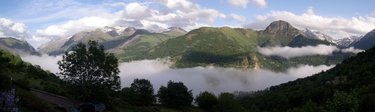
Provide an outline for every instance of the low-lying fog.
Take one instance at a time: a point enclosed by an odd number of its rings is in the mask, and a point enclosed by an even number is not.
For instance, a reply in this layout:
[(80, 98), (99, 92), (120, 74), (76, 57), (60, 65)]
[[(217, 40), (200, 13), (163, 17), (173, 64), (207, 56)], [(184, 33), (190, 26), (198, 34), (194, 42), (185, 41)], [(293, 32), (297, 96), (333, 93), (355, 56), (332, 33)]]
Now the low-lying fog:
[[(244, 71), (237, 69), (231, 68), (211, 67), (204, 67), (184, 68), (178, 69), (169, 67), (170, 65), (167, 61), (159, 60), (143, 60), (139, 61), (135, 61), (124, 63), (119, 64), (121, 83), (122, 87), (128, 87), (132, 82), (135, 78), (144, 78), (150, 80), (154, 87), (155, 91), (157, 91), (161, 85), (166, 85), (169, 80), (176, 81), (182, 81), (188, 88), (192, 90), (195, 95), (202, 91), (207, 91), (212, 92), (216, 94), (223, 92), (250, 91), (261, 90), (271, 86), (276, 85), (290, 81), (300, 78), (308, 76), (333, 67), (333, 66), (320, 65), (320, 66), (301, 65), (295, 68), (290, 68), (285, 72), (279, 73), (273, 72), (269, 70), (252, 70)], [(33, 64), (39, 65), (43, 68), (52, 72), (55, 73), (59, 72), (57, 61), (62, 59), (59, 57), (53, 57), (44, 55), (40, 57), (38, 56), (30, 56), (22, 57), (22, 59), (29, 62)]]

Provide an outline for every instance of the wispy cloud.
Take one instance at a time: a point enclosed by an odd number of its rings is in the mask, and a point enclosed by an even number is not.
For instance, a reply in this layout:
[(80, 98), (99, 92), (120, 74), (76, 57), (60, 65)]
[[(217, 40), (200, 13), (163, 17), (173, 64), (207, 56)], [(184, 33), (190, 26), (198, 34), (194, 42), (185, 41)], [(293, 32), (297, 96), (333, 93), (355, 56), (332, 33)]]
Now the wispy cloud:
[(255, 5), (261, 8), (262, 8), (266, 7), (267, 3), (266, 4), (266, 0), (228, 0), (228, 3), (233, 6), (244, 8), (246, 8), (250, 1)]
[(347, 48), (340, 50), (343, 52), (356, 53), (362, 52), (365, 50), (357, 49), (353, 48), (355, 47), (351, 47)]
[(287, 46), (283, 47), (279, 46), (275, 47), (269, 47), (261, 48), (263, 47), (258, 47), (258, 52), (262, 54), (267, 56), (271, 56), (275, 55), (283, 57), (288, 59), (290, 58), (303, 56), (320, 55), (329, 55), (333, 53), (335, 51), (339, 50), (336, 46), (326, 45), (316, 45), (318, 46), (313, 46), (295, 47), (291, 47)]

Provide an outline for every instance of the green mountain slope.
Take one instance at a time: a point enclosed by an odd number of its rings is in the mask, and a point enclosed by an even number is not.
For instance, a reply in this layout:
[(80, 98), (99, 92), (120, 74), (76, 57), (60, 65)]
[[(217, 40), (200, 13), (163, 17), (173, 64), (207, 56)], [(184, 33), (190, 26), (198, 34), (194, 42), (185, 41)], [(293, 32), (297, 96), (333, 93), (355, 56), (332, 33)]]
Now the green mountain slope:
[[(29, 63), (23, 62), (20, 57), (12, 54), (12, 53), (0, 49), (0, 91), (4, 91), (12, 87), (16, 89), (16, 96), (20, 98), (18, 104), (20, 111), (53, 111), (53, 105), (47, 103), (32, 94), (30, 89), (32, 88), (62, 95), (64, 95), (65, 91), (62, 87), (62, 81), (56, 76), (52, 73), (45, 71), (38, 66), (34, 66)], [(36, 100), (39, 103), (35, 103)]]
[(250, 53), (255, 53), (257, 45), (257, 40), (256, 32), (251, 30), (239, 29), (235, 29), (226, 27), (220, 28), (214, 28), (204, 27), (192, 31), (187, 34), (186, 35), (171, 39), (151, 49), (148, 53), (149, 58), (155, 58), (172, 57), (179, 61), (176, 62), (177, 66), (191, 66), (209, 64), (221, 64), (219, 65), (235, 64), (239, 61), (242, 61), (242, 58)]
[(306, 111), (336, 111), (353, 112), (357, 111), (362, 112), (366, 112), (375, 111), (375, 90), (375, 76), (374, 78), (375, 68), (374, 64), (375, 62), (375, 48), (372, 48), (355, 56), (345, 60), (340, 64), (333, 68), (327, 71), (322, 71), (322, 72), (309, 77), (290, 82), (276, 86), (271, 87), (266, 90), (248, 94), (242, 94), (239, 99), (243, 102), (241, 103), (250, 110), (254, 111), (256, 110), (266, 112), (279, 111), (295, 111), (299, 112)]
[(9, 51), (14, 54), (21, 55), (37, 55), (39, 54), (30, 44), (25, 41), (23, 41), (13, 38), (0, 38), (0, 49), (3, 49)]
[(333, 44), (326, 41), (311, 39), (301, 34), (300, 31), (293, 27), (288, 23), (284, 21), (277, 21), (270, 24), (265, 31), (256, 31), (249, 29), (245, 29), (224, 27), (220, 28), (204, 27), (197, 29), (191, 31), (185, 35), (176, 38), (170, 39), (154, 47), (145, 53), (134, 57), (143, 57), (147, 59), (170, 57), (175, 64), (176, 67), (184, 67), (203, 66), (212, 65), (225, 67), (248, 68), (265, 68), (280, 71), (285, 70), (286, 68), (300, 64), (309, 64), (314, 65), (327, 64), (327, 65), (339, 63), (342, 59), (341, 57), (346, 58), (353, 55), (349, 53), (344, 53), (338, 52), (331, 56), (309, 56), (293, 58), (288, 60), (281, 57), (267, 56), (262, 55), (257, 52), (257, 48), (260, 46), (278, 46), (289, 45), (293, 47), (306, 46), (308, 45), (313, 46), (320, 44), (324, 44), (328, 45)]
[(148, 34), (136, 35), (133, 39), (128, 41), (130, 42), (123, 43), (119, 46), (115, 48), (107, 50), (110, 52), (117, 54), (118, 58), (119, 56), (120, 61), (128, 61), (133, 60), (144, 59), (147, 55), (147, 51), (165, 41), (169, 39), (177, 37), (176, 34), (172, 34), (154, 33), (150, 33)]

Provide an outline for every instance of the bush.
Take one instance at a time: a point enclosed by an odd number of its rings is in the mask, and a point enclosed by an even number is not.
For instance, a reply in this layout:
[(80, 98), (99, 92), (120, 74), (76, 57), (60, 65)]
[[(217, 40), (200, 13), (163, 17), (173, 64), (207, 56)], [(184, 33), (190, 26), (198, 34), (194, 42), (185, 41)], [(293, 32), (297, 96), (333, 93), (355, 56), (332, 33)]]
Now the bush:
[(161, 86), (158, 92), (159, 102), (163, 105), (173, 107), (190, 106), (193, 99), (192, 93), (190, 89), (189, 91), (188, 88), (181, 82), (177, 82), (169, 81), (167, 87), (163, 86)]
[(215, 107), (217, 104), (217, 97), (214, 95), (206, 91), (204, 92), (199, 94), (196, 98), (196, 100), (195, 100), (199, 107), (204, 109), (213, 111)]

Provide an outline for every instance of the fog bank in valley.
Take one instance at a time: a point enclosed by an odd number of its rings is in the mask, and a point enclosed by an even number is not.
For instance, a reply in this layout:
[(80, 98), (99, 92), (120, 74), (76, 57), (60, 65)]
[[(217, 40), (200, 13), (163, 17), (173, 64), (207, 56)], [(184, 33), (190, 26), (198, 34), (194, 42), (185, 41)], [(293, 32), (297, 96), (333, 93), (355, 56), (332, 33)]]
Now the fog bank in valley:
[[(289, 68), (287, 71), (278, 73), (268, 70), (253, 70), (243, 71), (239, 69), (208, 66), (208, 67), (179, 68), (170, 68), (171, 64), (164, 60), (141, 60), (139, 61), (135, 61), (123, 63), (119, 64), (121, 83), (122, 87), (129, 87), (135, 78), (144, 78), (150, 80), (154, 86), (154, 90), (157, 91), (161, 85), (166, 85), (169, 80), (176, 81), (180, 81), (184, 83), (188, 88), (192, 90), (195, 95), (202, 91), (207, 91), (212, 92), (217, 94), (223, 92), (246, 91), (250, 91), (261, 90), (271, 86), (276, 85), (304, 77), (309, 76), (313, 74), (334, 67), (332, 66), (321, 65), (319, 66), (301, 65), (297, 67), (293, 68)], [(30, 56), (22, 57), (22, 59), (33, 64), (39, 65), (44, 69), (48, 70), (54, 73), (59, 72), (57, 61), (61, 60), (61, 56), (53, 57), (44, 55), (40, 57), (38, 56)]]
[(120, 64), (121, 78), (123, 88), (124, 87), (130, 86), (131, 82), (136, 78), (142, 78), (149, 79), (154, 86), (154, 90), (158, 90), (161, 85), (166, 85), (169, 80), (178, 81), (182, 81), (188, 88), (193, 90), (194, 94), (197, 94), (202, 91), (209, 91), (217, 94), (223, 92), (246, 91), (250, 91), (261, 90), (271, 86), (276, 85), (300, 78), (308, 76), (328, 69), (334, 67), (332, 66), (321, 65), (319, 66), (301, 65), (295, 68), (289, 68), (287, 71), (278, 73), (268, 70), (253, 70), (243, 71), (239, 69), (229, 68), (215, 67), (211, 66), (207, 67), (182, 68), (178, 69), (174, 69), (170, 68), (168, 63), (164, 61), (156, 60), (144, 60), (140, 61), (136, 61), (125, 63)]
[(335, 46), (331, 45), (325, 45), (319, 44), (321, 45), (313, 46), (294, 47), (284, 46), (266, 47), (258, 47), (258, 52), (264, 55), (269, 56), (280, 56), (288, 59), (291, 58), (305, 56), (324, 55), (330, 55), (334, 52), (338, 52), (339, 51), (347, 53), (358, 53), (363, 51), (364, 50), (356, 49), (352, 47), (341, 49)]

